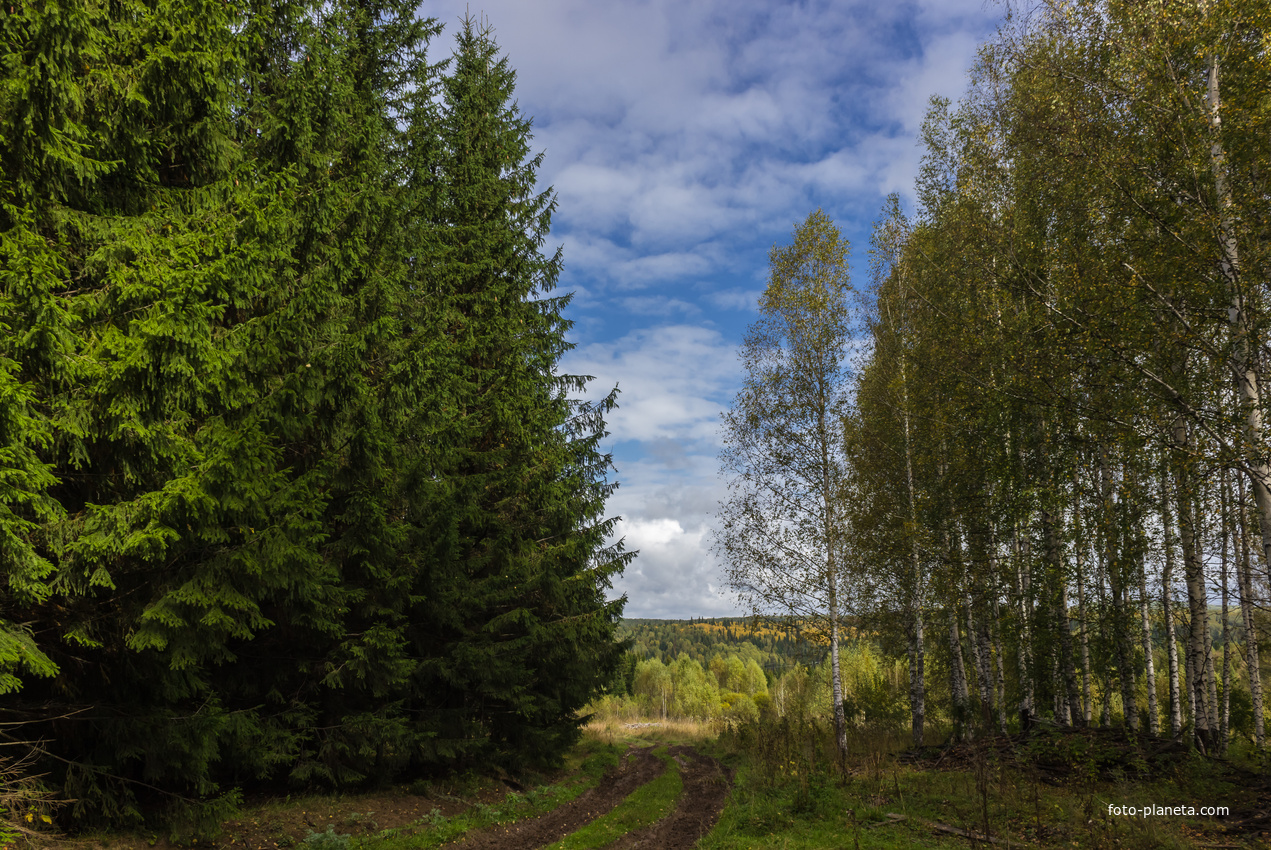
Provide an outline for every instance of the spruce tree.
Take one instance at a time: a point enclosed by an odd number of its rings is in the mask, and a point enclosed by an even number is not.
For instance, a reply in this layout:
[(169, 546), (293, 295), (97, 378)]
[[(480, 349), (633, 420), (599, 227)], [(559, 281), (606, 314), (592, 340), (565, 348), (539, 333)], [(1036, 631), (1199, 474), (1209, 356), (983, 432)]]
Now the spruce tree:
[(555, 374), (569, 325), (560, 313), (569, 299), (551, 296), (561, 257), (541, 253), (555, 199), (534, 189), (538, 158), (528, 158), (529, 124), (510, 102), (513, 75), (488, 32), (466, 21), (443, 94), (425, 48), (438, 28), (406, 2), (262, 3), (246, 8), (172, 0), (2, 15), (7, 50), (0, 111), (0, 327), (0, 430), (5, 438), (0, 479), (0, 691), (11, 691), (0, 737), (43, 741), (39, 766), (85, 821), (134, 821), (161, 805), (187, 807), (255, 781), (351, 783), (422, 765), (445, 768), (474, 757), (511, 764), (553, 760), (577, 733), (576, 709), (613, 675), (622, 651), (612, 638), (622, 603), (605, 601), (609, 579), (630, 557), (606, 542), (607, 458), (597, 449), (613, 394), (592, 406), (569, 399), (585, 379)]
[[(384, 359), (405, 261), (400, 230), (399, 137), (393, 100), (414, 81), (430, 25), (414, 21), (412, 10), (333, 4), (267, 5), (237, 13), (220, 4), (175, 3), (12, 15), (5, 21), (28, 74), (11, 76), (5, 117), (9, 182), (5, 244), (46, 246), (22, 266), (17, 247), (6, 251), (6, 355), (22, 384), (12, 395), (14, 431), (43, 451), (24, 479), (45, 488), (8, 499), (26, 510), (17, 523), (46, 520), (0, 617), (39, 624), (40, 654), (17, 660), (57, 678), (29, 683), (14, 710), (24, 738), (49, 740), (57, 758), (47, 764), (83, 816), (133, 817), (156, 787), (171, 790), (170, 801), (215, 795), (230, 781), (275, 774), (279, 766), (342, 778), (344, 743), (333, 733), (361, 722), (359, 710), (326, 699), (349, 676), (370, 694), (405, 681), (404, 661), (386, 652), (393, 623), (350, 634), (346, 616), (366, 596), (384, 549), (368, 542), (387, 505), (360, 502), (387, 464), (381, 428)], [(46, 419), (22, 418), (25, 387)], [(52, 595), (41, 559), (56, 565)]]
[(425, 538), (432, 541), (424, 607), (412, 630), (423, 664), (421, 694), (447, 724), (438, 731), (437, 752), (481, 754), (512, 763), (554, 760), (577, 735), (576, 711), (614, 672), (622, 654), (613, 634), (623, 604), (603, 598), (611, 577), (629, 558), (618, 545), (604, 546), (614, 521), (599, 518), (611, 486), (604, 477), (609, 461), (596, 448), (613, 395), (594, 406), (571, 402), (566, 392), (583, 389), (585, 378), (555, 374), (570, 323), (560, 315), (569, 298), (549, 295), (560, 270), (561, 255), (540, 253), (556, 201), (551, 193), (534, 191), (541, 155), (529, 156), (530, 124), (511, 101), (515, 76), (487, 28), (468, 17), (463, 23), (450, 73), (444, 81), (439, 206), (431, 258), (442, 304), (441, 335), (448, 345), (440, 439), (430, 465), (434, 503), (427, 510)]
[[(259, 616), (241, 590), (191, 574), (191, 554), (224, 545), (233, 533), (215, 512), (208, 490), (218, 467), (213, 417), (242, 386), (232, 371), (235, 350), (220, 338), (228, 300), (249, 298), (252, 240), (235, 239), (236, 214), (252, 218), (277, 197), (240, 184), (229, 124), (229, 92), (214, 81), (235, 75), (228, 12), (171, 3), (156, 11), (125, 2), (114, 6), (22, 7), (5, 15), (4, 190), (4, 353), (9, 375), (18, 377), (26, 406), (40, 434), (38, 493), (23, 506), (29, 541), (40, 560), (28, 560), (24, 572), (48, 583), (9, 582), (1, 617), (34, 624), (50, 680), (32, 680), (9, 706), (22, 739), (45, 739), (62, 760), (48, 763), (81, 810), (114, 815), (130, 811), (129, 793), (103, 794), (103, 785), (145, 776), (154, 781), (179, 764), (198, 792), (211, 792), (205, 771), (211, 752), (205, 726), (218, 713), (198, 669), (199, 657), (218, 657), (227, 634), (257, 627)], [(192, 628), (161, 658), (162, 629), (189, 615)], [(150, 750), (143, 769), (110, 769), (138, 757), (142, 747)], [(200, 706), (208, 708), (197, 719), (172, 724)]]

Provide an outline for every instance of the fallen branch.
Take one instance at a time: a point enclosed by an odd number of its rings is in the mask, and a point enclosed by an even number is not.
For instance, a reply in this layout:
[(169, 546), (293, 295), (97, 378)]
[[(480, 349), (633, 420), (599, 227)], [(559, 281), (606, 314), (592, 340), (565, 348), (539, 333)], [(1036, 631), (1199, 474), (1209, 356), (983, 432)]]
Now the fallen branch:
[(867, 825), (866, 828), (871, 829), (893, 824), (901, 822), (907, 819), (905, 815), (894, 813), (887, 813), (886, 816), (887, 820), (877, 822)]
[[(978, 841), (1010, 848), (1025, 848), (1028, 846), (1002, 838), (995, 838), (978, 833), (972, 830), (967, 830), (950, 825), (918, 818), (921, 823), (936, 831), (954, 835), (974, 841)], [(894, 823), (905, 819), (906, 816), (888, 812), (889, 823)]]

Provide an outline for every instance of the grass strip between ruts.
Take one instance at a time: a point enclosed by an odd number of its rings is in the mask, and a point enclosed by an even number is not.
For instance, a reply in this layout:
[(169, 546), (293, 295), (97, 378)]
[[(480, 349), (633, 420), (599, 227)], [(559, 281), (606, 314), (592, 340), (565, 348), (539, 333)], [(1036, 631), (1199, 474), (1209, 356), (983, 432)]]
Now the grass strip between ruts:
[[(617, 749), (607, 745), (585, 760), (575, 781), (535, 789), (525, 794), (509, 794), (502, 802), (491, 805), (478, 803), (469, 810), (450, 817), (435, 814), (407, 827), (385, 830), (378, 834), (357, 840), (350, 846), (365, 850), (423, 850), (440, 846), (462, 838), (467, 832), (544, 815), (556, 808), (575, 799), (598, 783), (603, 774), (618, 764)], [(309, 837), (321, 841), (322, 835)], [(301, 842), (303, 848), (307, 842)]]
[(589, 850), (606, 846), (628, 833), (651, 826), (672, 812), (682, 792), (682, 781), (678, 764), (667, 752), (667, 747), (662, 747), (653, 754), (665, 762), (666, 768), (662, 774), (633, 791), (616, 808), (551, 846), (547, 850)]

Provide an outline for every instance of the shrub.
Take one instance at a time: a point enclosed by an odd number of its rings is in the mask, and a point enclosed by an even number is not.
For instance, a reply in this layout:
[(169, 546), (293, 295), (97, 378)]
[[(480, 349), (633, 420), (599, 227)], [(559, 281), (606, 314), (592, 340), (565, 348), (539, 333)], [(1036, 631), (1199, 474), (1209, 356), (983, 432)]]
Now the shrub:
[(329, 825), (325, 832), (311, 832), (303, 839), (303, 843), (308, 850), (346, 850), (350, 843), (350, 836), (336, 833), (333, 826)]

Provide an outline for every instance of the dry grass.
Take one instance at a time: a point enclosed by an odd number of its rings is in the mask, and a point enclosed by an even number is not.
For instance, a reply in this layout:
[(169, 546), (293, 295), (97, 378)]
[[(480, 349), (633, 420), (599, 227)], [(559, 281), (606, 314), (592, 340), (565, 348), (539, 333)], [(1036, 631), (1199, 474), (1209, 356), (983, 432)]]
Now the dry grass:
[(0, 850), (10, 850), (20, 843), (32, 847), (39, 846), (58, 837), (54, 822), (54, 815), (62, 804), (54, 799), (54, 795), (41, 785), (39, 775), (31, 775), (30, 771), (37, 752), (34, 745), (24, 742), (6, 742), (12, 745), (29, 747), (28, 752), (19, 758), (0, 757)]
[(603, 718), (595, 716), (583, 728), (584, 735), (607, 744), (620, 744), (638, 741), (668, 743), (700, 743), (717, 738), (722, 728), (719, 721), (703, 721), (688, 719), (628, 718), (619, 717)]

